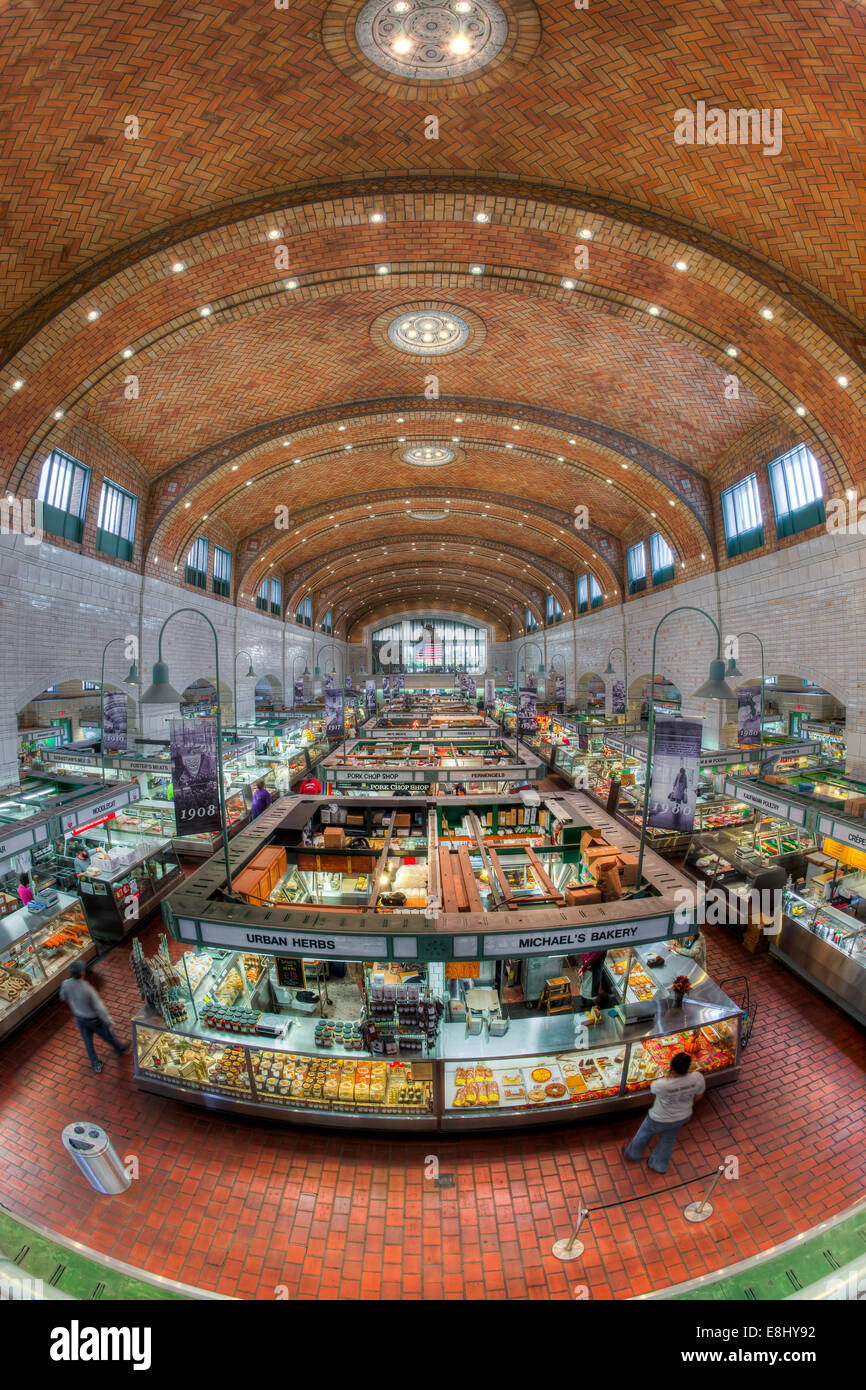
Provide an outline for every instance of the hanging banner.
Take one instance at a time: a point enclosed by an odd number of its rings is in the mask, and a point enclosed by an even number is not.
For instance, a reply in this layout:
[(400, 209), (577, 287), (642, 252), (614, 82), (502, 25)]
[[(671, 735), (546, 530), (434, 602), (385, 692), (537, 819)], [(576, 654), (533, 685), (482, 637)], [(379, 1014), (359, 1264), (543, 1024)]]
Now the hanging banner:
[(702, 722), (667, 717), (662, 715), (655, 721), (651, 795), (648, 824), (654, 828), (667, 829), (688, 832), (693, 829), (703, 727)]
[(494, 679), (490, 678), (486, 678), (484, 683), (485, 693), (485, 707), (488, 712), (492, 710), (495, 704), (495, 686)]
[(611, 710), (613, 715), (622, 715), (626, 713), (626, 699), (625, 684), (623, 680), (619, 679), (614, 679), (612, 683), (612, 697)]
[(294, 684), (294, 693), (295, 703), (299, 702), (303, 703), (304, 699), (304, 682), (303, 677), (295, 679)]
[(125, 752), (128, 746), (127, 733), (127, 695), (123, 692), (106, 692), (103, 697), (102, 747), (104, 753)]
[(759, 685), (739, 687), (737, 693), (737, 707), (738, 741), (740, 745), (760, 740), (760, 703), (761, 689)]
[(375, 679), (367, 679), (365, 683), (366, 703), (367, 712), (375, 712), (377, 703), (376, 696), (376, 683)]
[(535, 733), (537, 729), (537, 698), (535, 689), (525, 685), (519, 692), (518, 725), (519, 732), (524, 734)]
[(587, 729), (578, 729), (578, 747), (579, 751), (588, 751), (588, 745), (589, 735)]
[(339, 687), (333, 686), (325, 690), (325, 706), (326, 732), (329, 737), (343, 737), (345, 729), (344, 702), (344, 693)]
[(221, 827), (220, 804), (218, 786), (217, 743), (216, 720), (210, 716), (170, 720), (170, 749), (176, 827), (178, 834), (219, 831)]
[(455, 671), (453, 681), (455, 691), (456, 690), (462, 690), (462, 677), (461, 673)]
[(345, 690), (347, 693), (352, 691), (352, 677), (350, 673), (347, 673), (345, 677)]
[(382, 681), (383, 701), (387, 703), (390, 699), (391, 689), (391, 684), (390, 677), (384, 674)]
[(534, 691), (537, 690), (537, 679), (535, 673), (524, 671), (524, 683), (526, 688)]
[(324, 688), (326, 691), (332, 689), (335, 683), (334, 676), (333, 674), (326, 674), (324, 682)]
[(392, 694), (402, 693), (405, 688), (405, 676), (399, 672), (392, 675)]
[(555, 699), (557, 703), (564, 703), (566, 698), (566, 683), (564, 674), (557, 673), (555, 679)]

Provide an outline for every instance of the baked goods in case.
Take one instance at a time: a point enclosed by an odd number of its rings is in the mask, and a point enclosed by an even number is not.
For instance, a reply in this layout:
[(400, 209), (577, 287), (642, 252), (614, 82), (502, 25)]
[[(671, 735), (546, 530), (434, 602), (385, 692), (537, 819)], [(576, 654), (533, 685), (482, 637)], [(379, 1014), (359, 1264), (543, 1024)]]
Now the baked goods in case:
[(542, 1083), (549, 1081), (552, 1075), (551, 1071), (547, 1067), (540, 1066), (533, 1069), (531, 1074), (533, 1082)]

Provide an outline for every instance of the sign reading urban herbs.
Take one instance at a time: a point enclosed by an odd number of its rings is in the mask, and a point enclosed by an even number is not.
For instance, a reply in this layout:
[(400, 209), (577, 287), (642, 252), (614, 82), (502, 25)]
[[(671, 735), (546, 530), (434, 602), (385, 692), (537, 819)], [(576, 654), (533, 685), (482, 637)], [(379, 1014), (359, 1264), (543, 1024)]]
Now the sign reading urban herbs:
[(333, 685), (325, 690), (325, 706), (326, 732), (329, 737), (342, 737), (345, 731), (344, 692), (338, 687)]
[(174, 795), (174, 806), (177, 832), (181, 834), (219, 831), (222, 827), (218, 784), (217, 735), (215, 718), (206, 718), (170, 720), (170, 754)]
[(125, 692), (105, 692), (102, 698), (103, 707), (102, 728), (102, 748), (105, 753), (125, 752), (128, 746), (127, 725), (127, 697)]
[(654, 828), (689, 832), (693, 827), (694, 821), (703, 727), (700, 722), (659, 716), (655, 722), (651, 794), (648, 824)]
[[(204, 945), (224, 946), (253, 952), (311, 959), (324, 958), (374, 960), (388, 959), (388, 940), (386, 936), (351, 935), (315, 930), (301, 932), (279, 928), (269, 929), (254, 927), (249, 928), (210, 923), (203, 920), (198, 923)], [(196, 924), (192, 919), (178, 918), (176, 924), (178, 939), (196, 942)]]

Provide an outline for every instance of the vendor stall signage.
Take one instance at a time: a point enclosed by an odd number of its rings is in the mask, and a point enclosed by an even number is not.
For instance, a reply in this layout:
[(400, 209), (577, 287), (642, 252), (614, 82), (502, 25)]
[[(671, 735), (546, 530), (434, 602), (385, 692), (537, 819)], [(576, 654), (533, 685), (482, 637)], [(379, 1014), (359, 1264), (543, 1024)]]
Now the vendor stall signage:
[(166, 760), (122, 758), (117, 765), (124, 770), (140, 773), (148, 773), (170, 777), (171, 773), (170, 763)]
[(108, 753), (124, 752), (128, 747), (127, 732), (127, 696), (125, 692), (103, 692), (102, 701), (102, 751)]
[(821, 823), (821, 831), (824, 835), (844, 844), (866, 851), (866, 823), (862, 829), (858, 828), (846, 822), (837, 820), (832, 820), (832, 830), (824, 828), (829, 823), (822, 816)]
[(217, 763), (216, 720), (211, 718), (191, 719), (187, 718), (170, 721), (170, 750), (176, 826), (178, 833), (197, 832), (214, 832), (221, 830), (221, 819)]
[(132, 782), (110, 795), (92, 801), (78, 809), (62, 813), (61, 822), (64, 833), (70, 833), (101, 818), (107, 818), (120, 808), (140, 799), (140, 789), (137, 783)]
[(725, 781), (725, 791), (726, 795), (802, 826), (806, 822), (804, 809), (758, 790), (747, 784), (741, 782)]
[(662, 717), (655, 721), (652, 768), (652, 783), (648, 824), (654, 828), (688, 832), (693, 830), (703, 727), (699, 721)]
[[(347, 935), (315, 930), (300, 932), (279, 928), (237, 927), (200, 921), (201, 938), (205, 945), (226, 946), (259, 954), (280, 955), (310, 959), (324, 958), (381, 960), (388, 958), (388, 941), (386, 936)], [(179, 918), (177, 924), (179, 939), (187, 941), (197, 941), (195, 921)]]
[(482, 937), (484, 957), (532, 956), (538, 954), (565, 954), (594, 947), (611, 948), (664, 939), (672, 934), (689, 932), (689, 926), (676, 924), (671, 913), (654, 917), (622, 922), (589, 922), (585, 926), (565, 927), (558, 931), (517, 933)]
[(47, 840), (48, 836), (47, 825), (39, 824), (8, 835), (0, 841), (0, 860), (34, 846)]
[[(338, 784), (389, 784), (405, 780), (407, 773), (402, 770), (352, 770), (340, 768), (335, 770), (335, 779)], [(329, 769), (323, 768), (325, 772), (329, 774)]]

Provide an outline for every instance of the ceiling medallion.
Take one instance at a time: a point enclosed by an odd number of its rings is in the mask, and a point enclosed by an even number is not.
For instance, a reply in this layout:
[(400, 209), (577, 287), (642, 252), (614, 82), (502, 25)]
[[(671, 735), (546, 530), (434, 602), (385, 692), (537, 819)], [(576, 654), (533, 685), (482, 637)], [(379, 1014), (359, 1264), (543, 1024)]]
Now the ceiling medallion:
[(363, 54), (379, 68), (400, 77), (425, 81), (462, 78), (481, 69), (501, 52), (508, 35), (508, 21), (496, 0), (376, 0), (367, 0), (356, 21), (355, 38)]
[(392, 345), (403, 351), (424, 355), (440, 355), (457, 350), (468, 340), (470, 332), (469, 324), (460, 316), (440, 309), (409, 310), (392, 319), (387, 328), (387, 337)]
[(406, 512), (410, 518), (425, 522), (434, 522), (443, 520), (449, 516), (449, 510), (434, 510), (411, 509)]
[(455, 457), (455, 451), (445, 446), (432, 444), (411, 446), (402, 452), (402, 457), (405, 462), (417, 466), (431, 467), (444, 465), (451, 462)]

